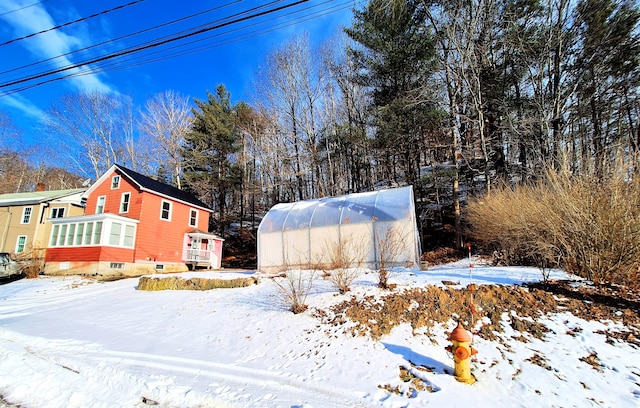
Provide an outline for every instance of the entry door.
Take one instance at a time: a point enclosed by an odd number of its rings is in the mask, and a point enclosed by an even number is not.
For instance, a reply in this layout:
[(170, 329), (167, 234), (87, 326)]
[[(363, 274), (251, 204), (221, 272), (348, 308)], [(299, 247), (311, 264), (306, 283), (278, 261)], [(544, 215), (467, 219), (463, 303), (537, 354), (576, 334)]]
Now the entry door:
[(199, 260), (200, 256), (201, 242), (201, 238), (199, 237), (193, 237), (191, 249), (192, 249), (192, 254), (191, 259), (196, 261)]

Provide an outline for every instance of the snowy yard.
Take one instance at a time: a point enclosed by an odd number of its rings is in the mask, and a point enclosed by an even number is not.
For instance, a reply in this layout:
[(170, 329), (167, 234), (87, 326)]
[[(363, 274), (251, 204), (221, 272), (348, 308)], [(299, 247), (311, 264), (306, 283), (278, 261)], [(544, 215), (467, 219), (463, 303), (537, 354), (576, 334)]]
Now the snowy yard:
[[(480, 351), (472, 363), (472, 372), (478, 381), (472, 385), (459, 383), (453, 378), (453, 356), (445, 350), (454, 321), (417, 333), (404, 323), (378, 340), (346, 334), (343, 327), (325, 324), (314, 313), (350, 298), (384, 293), (376, 287), (376, 273), (363, 274), (346, 295), (339, 295), (327, 280), (318, 279), (307, 301), (310, 310), (295, 316), (280, 303), (276, 285), (267, 278), (251, 287), (202, 291), (171, 291), (149, 292), (137, 290), (138, 278), (109, 282), (95, 282), (77, 277), (25, 279), (0, 286), (0, 395), (7, 401), (27, 408), (74, 407), (311, 407), (419, 407), (423, 406), (470, 407), (635, 407), (640, 405), (640, 351), (633, 343), (607, 338), (606, 331), (625, 329), (620, 322), (584, 320), (566, 311), (539, 319), (550, 330), (541, 338), (514, 339), (520, 336), (507, 324), (497, 340), (489, 341), (474, 335), (473, 346)], [(470, 283), (469, 264), (466, 260), (424, 271), (405, 271), (394, 273), (390, 281), (397, 284), (396, 292), (412, 287), (441, 286), (443, 280), (460, 282), (460, 288)], [(489, 284), (509, 285), (540, 280), (541, 274), (536, 268), (474, 266), (471, 278), (476, 285)], [(400, 367), (406, 367), (428, 387), (423, 390), (413, 390), (399, 377)], [(252, 272), (197, 273), (201, 277), (245, 277)], [(554, 271), (551, 279), (569, 279), (561, 271)]]

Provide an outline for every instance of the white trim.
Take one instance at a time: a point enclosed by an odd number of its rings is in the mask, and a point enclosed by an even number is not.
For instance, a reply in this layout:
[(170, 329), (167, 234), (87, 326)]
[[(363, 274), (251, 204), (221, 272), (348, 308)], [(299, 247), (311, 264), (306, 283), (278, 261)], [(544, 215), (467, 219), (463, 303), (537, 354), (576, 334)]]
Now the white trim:
[[(128, 213), (131, 203), (131, 192), (123, 192), (121, 195), (120, 207), (119, 208), (119, 213)], [(123, 206), (125, 203), (124, 199), (126, 195), (127, 197), (126, 206), (126, 210), (123, 210)]]
[(106, 172), (101, 175), (99, 179), (90, 186), (83, 195), (83, 198), (88, 198), (92, 192), (105, 182), (107, 178), (115, 172), (122, 177), (126, 177), (129, 182), (138, 187), (141, 192), (147, 192), (173, 202), (181, 203), (190, 207), (194, 207), (212, 214), (214, 210), (181, 200), (175, 197), (164, 194), (154, 190), (142, 187), (138, 182), (126, 176), (126, 173), (121, 171), (117, 164), (113, 164)]
[[(105, 246), (131, 249), (135, 248), (138, 220), (107, 213), (93, 215), (69, 217), (62, 219), (51, 220), (53, 225), (49, 239), (49, 248), (55, 248), (83, 247), (92, 246)], [(111, 235), (114, 223), (120, 226), (117, 243), (111, 243)], [(78, 231), (83, 231), (79, 240), (78, 238)], [(130, 242), (130, 245), (125, 245), (126, 240)], [(100, 229), (97, 235), (98, 225)], [(127, 231), (129, 235), (127, 240)]]
[(112, 176), (111, 181), (110, 189), (113, 190), (119, 189), (120, 187), (121, 180), (121, 176), (118, 174)]
[[(19, 235), (17, 238), (16, 242), (16, 246), (15, 250), (16, 254), (23, 253), (26, 249), (27, 245), (27, 241), (28, 237), (25, 235)], [(22, 244), (22, 250), (19, 251), (18, 249), (20, 245), (20, 241), (22, 237), (24, 240), (24, 242)]]
[[(50, 217), (48, 218), (63, 218), (64, 216), (65, 211), (66, 207), (51, 207), (50, 210)], [(62, 211), (62, 215), (58, 214), (61, 210)], [(54, 211), (56, 212), (56, 216), (54, 216)]]
[[(196, 227), (198, 226), (199, 216), (199, 212), (197, 209), (191, 208), (189, 212), (189, 216), (188, 225), (192, 227)], [(192, 217), (192, 212), (195, 212), (195, 223), (193, 224), (191, 223)]]
[[(161, 202), (160, 215), (160, 219), (164, 221), (168, 221), (170, 222), (172, 218), (173, 202), (168, 200), (163, 199)], [(163, 216), (164, 210), (165, 212), (164, 205), (165, 203), (169, 204), (168, 212), (168, 216), (169, 217), (165, 218)]]
[[(106, 206), (106, 195), (102, 195), (97, 197), (96, 204), (95, 213), (97, 214), (103, 214)], [(102, 202), (102, 206), (101, 211), (98, 211), (100, 204), (101, 199), (103, 199)]]
[(75, 222), (94, 221), (99, 221), (103, 220), (108, 219), (116, 220), (122, 222), (137, 223), (141, 222), (139, 220), (111, 213), (101, 213), (97, 214), (82, 215), (62, 218), (48, 220), (53, 224), (58, 224)]
[(110, 167), (110, 169), (103, 173), (98, 180), (95, 181), (84, 193), (82, 197), (86, 199), (90, 196), (92, 192), (105, 182), (108, 177), (113, 175), (112, 172), (113, 172), (118, 168), (115, 164)]
[[(20, 224), (30, 224), (33, 216), (33, 208), (32, 206), (28, 206), (23, 208), (22, 216), (20, 222)], [(28, 219), (25, 223), (25, 217), (27, 217), (27, 210), (29, 210), (28, 217)]]

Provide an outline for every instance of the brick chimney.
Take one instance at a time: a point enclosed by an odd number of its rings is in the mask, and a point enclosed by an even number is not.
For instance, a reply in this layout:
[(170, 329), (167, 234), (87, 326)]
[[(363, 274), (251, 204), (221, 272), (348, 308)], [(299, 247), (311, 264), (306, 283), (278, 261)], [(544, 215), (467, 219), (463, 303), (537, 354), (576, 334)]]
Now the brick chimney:
[(36, 192), (42, 192), (46, 190), (46, 186), (45, 183), (39, 182), (36, 186)]

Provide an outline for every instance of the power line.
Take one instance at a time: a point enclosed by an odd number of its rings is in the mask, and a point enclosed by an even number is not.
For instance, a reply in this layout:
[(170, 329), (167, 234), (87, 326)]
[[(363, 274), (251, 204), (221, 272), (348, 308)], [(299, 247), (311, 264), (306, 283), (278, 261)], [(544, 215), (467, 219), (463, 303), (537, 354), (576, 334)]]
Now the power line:
[[(235, 19), (191, 32), (173, 37), (154, 41), (140, 46), (135, 46), (131, 48), (89, 60), (34, 75), (7, 82), (0, 84), (0, 88), (4, 88), (63, 72), (86, 65), (92, 64), (127, 55), (163, 45), (200, 34), (234, 24), (277, 12), (310, 1), (308, 0), (300, 0), (295, 2), (271, 9)], [(38, 84), (40, 85), (48, 82), (46, 81)]]
[(145, 1), (143, 0), (136, 0), (127, 4), (121, 5), (108, 10), (106, 10), (69, 22), (61, 24), (51, 28), (34, 33), (32, 33), (22, 37), (10, 40), (0, 44), (2, 46), (9, 44), (39, 35), (48, 32), (53, 31), (65, 27), (97, 17), (102, 15), (107, 14), (113, 11), (122, 9), (127, 7)]
[[(231, 15), (206, 24), (195, 27), (142, 43), (114, 53), (73, 64), (6, 83), (0, 84), (0, 88), (4, 88), (14, 85), (23, 84), (23, 86), (0, 92), (0, 97), (19, 92), (59, 80), (125, 69), (194, 53), (242, 41), (320, 17), (331, 13), (353, 7), (353, 0), (346, 0), (338, 4), (330, 0), (314, 5), (288, 12), (284, 16), (298, 15), (292, 20), (260, 28), (258, 27), (274, 20), (253, 22), (254, 19), (293, 7), (309, 1), (307, 0), (299, 1), (263, 11), (256, 12), (269, 6), (283, 1), (279, 0)], [(249, 26), (240, 27), (224, 32), (148, 53), (146, 51), (171, 43), (249, 20), (253, 21)], [(170, 25), (214, 10), (210, 9), (202, 12), (121, 37), (122, 39)], [(86, 51), (119, 39), (114, 39), (42, 61), (22, 67), (28, 67), (76, 53)], [(71, 70), (75, 71), (62, 76), (28, 84), (26, 82)], [(231, 38), (222, 38), (211, 43), (188, 48), (200, 42), (234, 34), (241, 34)], [(215, 10), (239, 2), (235, 1), (215, 8)], [(257, 28), (245, 34), (239, 32), (253, 28)], [(2, 74), (20, 69), (20, 67), (9, 71), (0, 72)], [(323, 7), (329, 3), (333, 4), (329, 7)], [(145, 54), (140, 58), (139, 54)], [(94, 65), (89, 68), (88, 64)]]
[(107, 40), (96, 44), (53, 57), (14, 68), (0, 72), (1, 75), (20, 70), (55, 60), (61, 58), (67, 57), (74, 54), (83, 52), (111, 43), (158, 29), (180, 22), (205, 14), (211, 12), (216, 11), (225, 7), (241, 2), (243, 0), (236, 0), (198, 13), (197, 13), (178, 19), (174, 20), (126, 35), (112, 39)]
[(34, 3), (30, 5), (24, 6), (17, 9), (11, 10), (0, 14), (0, 17), (5, 15), (13, 13), (27, 8), (37, 5), (47, 2), (49, 0), (43, 0), (36, 3)]
[[(247, 29), (247, 27), (236, 28), (230, 31), (199, 39), (183, 44), (176, 45), (167, 49), (153, 52), (150, 54), (157, 54), (165, 52), (172, 49), (177, 50), (168, 54), (152, 57), (148, 54), (145, 56), (146, 60), (134, 59), (124, 62), (130, 62), (124, 65), (117, 61), (113, 61), (108, 65), (99, 65), (99, 72), (108, 72), (141, 66), (146, 64), (183, 56), (243, 41), (275, 31), (312, 20), (334, 12), (350, 8), (351, 1), (347, 1), (332, 7), (314, 11), (312, 13), (297, 17), (292, 21), (284, 22), (274, 26), (254, 30), (242, 36), (219, 41), (206, 45), (184, 50), (185, 46), (242, 31)], [(68, 77), (74, 77), (93, 74), (93, 70), (87, 69), (84, 71), (68, 75)], [(297, 10), (286, 15), (289, 15), (302, 12), (314, 7), (319, 7), (315, 5), (302, 10)], [(252, 27), (258, 25), (252, 23)]]

